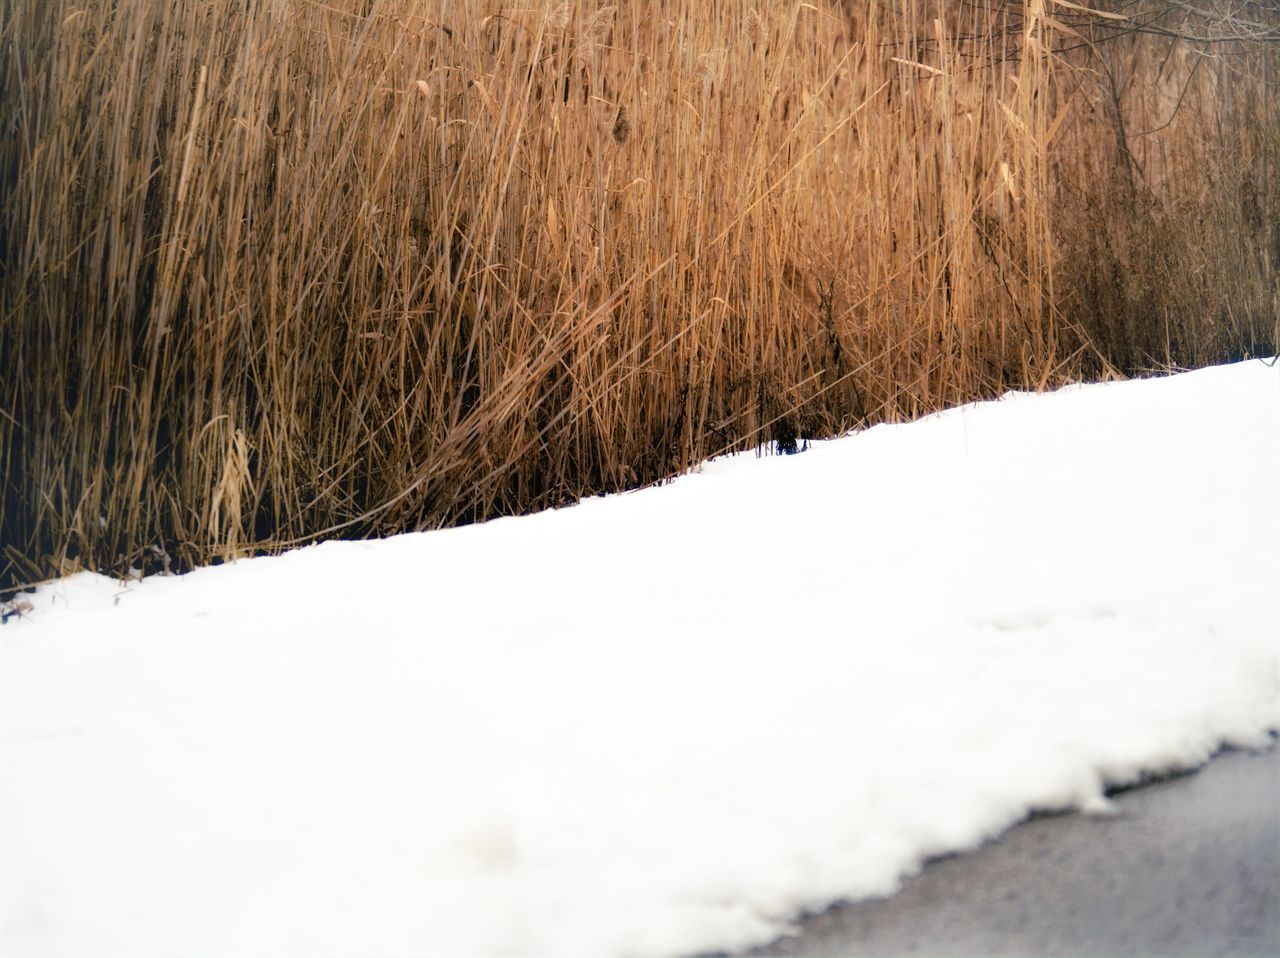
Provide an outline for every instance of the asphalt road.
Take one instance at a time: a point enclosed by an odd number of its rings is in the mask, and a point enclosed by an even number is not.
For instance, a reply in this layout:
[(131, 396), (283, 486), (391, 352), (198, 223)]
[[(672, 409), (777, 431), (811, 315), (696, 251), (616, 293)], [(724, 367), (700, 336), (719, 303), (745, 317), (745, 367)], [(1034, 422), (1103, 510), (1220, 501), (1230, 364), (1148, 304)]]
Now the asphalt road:
[(1033, 818), (977, 852), (932, 861), (891, 899), (836, 906), (801, 922), (801, 933), (750, 953), (754, 955), (1109, 956), (1280, 956), (1280, 753), (1274, 748), (1264, 753), (1222, 753), (1199, 772), (1115, 794), (1119, 814), (1107, 817), (1073, 814)]

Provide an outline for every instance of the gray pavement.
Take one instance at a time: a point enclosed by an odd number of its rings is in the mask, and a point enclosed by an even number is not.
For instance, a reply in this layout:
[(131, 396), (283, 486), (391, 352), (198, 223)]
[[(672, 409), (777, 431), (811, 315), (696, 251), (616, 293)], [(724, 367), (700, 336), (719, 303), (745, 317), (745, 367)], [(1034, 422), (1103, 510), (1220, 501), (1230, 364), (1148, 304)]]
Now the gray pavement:
[(1280, 956), (1280, 755), (1275, 748), (1262, 753), (1226, 752), (1197, 772), (1113, 795), (1120, 811), (1114, 816), (1057, 815), (1033, 818), (976, 852), (932, 861), (891, 899), (840, 905), (802, 921), (800, 935), (782, 939), (750, 954), (775, 955)]

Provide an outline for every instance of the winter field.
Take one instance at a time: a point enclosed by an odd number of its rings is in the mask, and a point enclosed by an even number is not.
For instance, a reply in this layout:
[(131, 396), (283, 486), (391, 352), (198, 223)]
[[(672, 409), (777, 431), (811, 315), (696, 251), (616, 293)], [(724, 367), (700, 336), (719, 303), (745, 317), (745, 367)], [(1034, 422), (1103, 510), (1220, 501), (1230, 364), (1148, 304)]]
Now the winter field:
[(800, 456), (727, 457), (667, 485), (534, 515), (374, 542), (340, 542), (129, 584), (85, 573), (42, 588), (1, 630), (3, 952), (8, 955), (678, 955), (768, 943), (801, 914), (837, 899), (887, 895), (930, 856), (976, 847), (1037, 809), (1106, 810), (1105, 787), (1201, 763), (1222, 745), (1263, 745), (1280, 727), (1280, 367), (1256, 361), (1163, 378), (1019, 395), (815, 445)]

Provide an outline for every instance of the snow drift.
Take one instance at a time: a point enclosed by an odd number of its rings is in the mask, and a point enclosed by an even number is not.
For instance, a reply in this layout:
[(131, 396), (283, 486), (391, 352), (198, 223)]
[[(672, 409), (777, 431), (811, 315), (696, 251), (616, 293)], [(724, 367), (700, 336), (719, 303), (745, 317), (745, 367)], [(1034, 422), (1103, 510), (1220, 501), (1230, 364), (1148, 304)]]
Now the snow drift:
[(1202, 762), (1222, 744), (1259, 745), (1280, 725), (1280, 370), (1257, 361), (1164, 378), (1017, 396), (817, 445), (801, 456), (721, 459), (669, 485), (517, 519), (375, 542), (339, 542), (128, 585), (86, 573), (39, 590), (30, 612), (1, 629), (3, 946), (6, 953), (171, 955), (678, 954), (767, 943), (800, 913), (839, 898), (887, 895), (928, 856), (973, 847), (1037, 809), (1104, 807), (1104, 786)]

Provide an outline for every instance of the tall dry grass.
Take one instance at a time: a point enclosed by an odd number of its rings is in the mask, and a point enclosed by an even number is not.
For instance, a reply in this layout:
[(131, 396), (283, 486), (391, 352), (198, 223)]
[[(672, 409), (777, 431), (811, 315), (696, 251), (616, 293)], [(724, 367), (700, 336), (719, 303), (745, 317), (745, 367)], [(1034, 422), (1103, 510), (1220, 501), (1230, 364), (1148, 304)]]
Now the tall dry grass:
[[(1280, 30), (1280, 5), (1259, 3), (1194, 6), (1180, 3), (1137, 6), (1132, 17), (1153, 32), (1141, 34), (1092, 29), (1093, 45), (1072, 52), (1083, 76), (1053, 161), (1059, 211), (1059, 283), (1065, 294), (1061, 308), (1106, 358), (1128, 372), (1165, 365), (1200, 365), (1228, 358), (1275, 353), (1280, 315)], [(1199, 37), (1218, 37), (1218, 43), (1190, 42)]]
[(88, 0), (5, 0), (0, 15), (0, 407), (0, 575), (12, 583), (75, 569), (177, 568), (331, 535), (378, 535), (523, 511), (660, 479), (720, 451), (913, 416), (956, 402), (1093, 375), (1275, 351), (1280, 257), (1275, 11), (1250, 3), (1241, 36), (1199, 35), (1222, 24), (1164, 4), (1123, 3), (1097, 14), (1057, 0), (1009, 3), (699, 2), (495, 4), (437, 0), (193, 0), (180, 4)]

